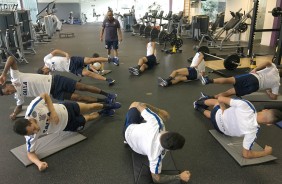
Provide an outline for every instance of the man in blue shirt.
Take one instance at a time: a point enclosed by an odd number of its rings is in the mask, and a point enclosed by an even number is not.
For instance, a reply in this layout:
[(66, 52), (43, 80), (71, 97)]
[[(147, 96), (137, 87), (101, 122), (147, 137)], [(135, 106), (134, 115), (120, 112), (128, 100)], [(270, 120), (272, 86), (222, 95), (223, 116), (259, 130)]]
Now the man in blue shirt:
[(103, 41), (104, 33), (105, 31), (105, 47), (108, 51), (108, 56), (110, 59), (111, 55), (111, 49), (115, 50), (114, 51), (114, 58), (112, 59), (113, 63), (117, 66), (119, 65), (118, 50), (119, 42), (123, 41), (122, 40), (122, 34), (120, 28), (120, 24), (118, 20), (114, 19), (112, 10), (107, 12), (107, 17), (103, 22), (102, 29), (100, 35), (100, 40)]

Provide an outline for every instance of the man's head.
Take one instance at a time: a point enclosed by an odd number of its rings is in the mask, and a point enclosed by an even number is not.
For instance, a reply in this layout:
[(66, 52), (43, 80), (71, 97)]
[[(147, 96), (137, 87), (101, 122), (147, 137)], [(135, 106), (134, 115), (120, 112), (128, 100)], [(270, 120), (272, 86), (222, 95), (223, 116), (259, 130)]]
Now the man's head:
[(32, 135), (38, 133), (40, 130), (40, 128), (36, 122), (36, 120), (34, 119), (27, 119), (21, 118), (16, 120), (13, 128), (16, 133), (20, 135)]
[(277, 123), (277, 122), (282, 120), (282, 112), (280, 110), (274, 109), (265, 109), (263, 110), (259, 112), (258, 111), (257, 119), (258, 123), (265, 124), (269, 125)]
[(40, 67), (37, 71), (38, 74), (48, 75), (50, 72), (51, 71), (48, 67), (44, 66), (42, 67)]
[(113, 14), (113, 12), (112, 11), (108, 11), (107, 14), (108, 20), (112, 21), (114, 19)]
[(160, 138), (160, 142), (162, 147), (168, 150), (175, 150), (180, 149), (184, 146), (185, 142), (185, 138), (181, 135), (179, 133), (173, 132), (166, 132), (162, 134)]
[(94, 53), (92, 56), (93, 58), (97, 58), (100, 57), (98, 53)]
[(15, 93), (16, 91), (15, 87), (12, 85), (10, 81), (7, 82), (2, 85), (0, 85), (0, 94), (1, 96), (6, 95), (10, 95)]

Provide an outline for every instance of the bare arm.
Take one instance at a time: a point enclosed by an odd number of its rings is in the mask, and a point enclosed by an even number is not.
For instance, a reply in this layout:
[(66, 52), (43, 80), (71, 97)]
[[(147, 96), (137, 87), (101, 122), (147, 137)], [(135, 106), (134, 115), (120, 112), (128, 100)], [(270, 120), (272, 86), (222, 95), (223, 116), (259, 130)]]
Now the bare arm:
[(62, 55), (68, 58), (70, 57), (68, 53), (64, 51), (57, 49), (56, 49), (51, 52), (52, 56), (61, 55)]
[(47, 93), (43, 93), (45, 94), (41, 94), (40, 97), (44, 99), (44, 100), (47, 105), (47, 107), (50, 113), (50, 122), (53, 122), (57, 124), (59, 123), (59, 119), (57, 114), (54, 108), (54, 106), (50, 97)]
[(3, 72), (0, 77), (0, 84), (2, 84), (6, 82), (6, 78), (7, 74), (10, 69), (10, 68), (14, 70), (18, 70), (18, 69), (15, 59), (11, 56), (9, 56), (6, 62)]
[(218, 99), (219, 104), (222, 111), (224, 111), (226, 109), (226, 105), (230, 105), (231, 98), (227, 97), (219, 96)]
[(122, 33), (120, 28), (117, 29), (118, 33), (119, 42), (122, 42), (123, 38), (122, 37)]
[(12, 114), (10, 115), (10, 119), (15, 120), (17, 115), (22, 111), (22, 105), (17, 105), (14, 110)]
[(155, 56), (156, 58), (157, 56), (156, 43), (157, 42), (152, 42), (152, 46), (154, 53), (153, 53)]
[(156, 183), (166, 183), (174, 181), (178, 181), (181, 180), (185, 182), (188, 182), (191, 176), (190, 172), (188, 171), (183, 171), (181, 174), (177, 175), (169, 175), (159, 174), (155, 174), (151, 173), (152, 178), (155, 184)]
[(255, 158), (263, 157), (271, 154), (272, 152), (272, 147), (271, 147), (267, 145), (266, 145), (264, 149), (265, 150), (260, 151), (256, 151), (248, 150), (244, 148), (243, 149), (242, 153), (243, 157), (248, 159)]
[(132, 103), (135, 104), (130, 107), (136, 107), (140, 113), (146, 108), (148, 108), (152, 110), (154, 112), (159, 116), (160, 116), (163, 121), (165, 121), (169, 119), (169, 113), (166, 111), (162, 109), (160, 109), (149, 104), (138, 102)]
[(278, 96), (277, 94), (273, 94), (272, 91), (273, 90), (266, 90), (267, 95), (268, 95), (271, 100), (277, 100)]
[(253, 73), (255, 73), (260, 70), (264, 69), (265, 67), (269, 67), (273, 64), (272, 63), (271, 61), (266, 61), (264, 62), (259, 65), (254, 69), (250, 72)]
[(28, 152), (27, 155), (28, 159), (33, 163), (36, 164), (40, 172), (41, 171), (45, 171), (43, 170), (47, 169), (48, 165), (46, 162), (41, 162), (38, 157), (34, 152)]

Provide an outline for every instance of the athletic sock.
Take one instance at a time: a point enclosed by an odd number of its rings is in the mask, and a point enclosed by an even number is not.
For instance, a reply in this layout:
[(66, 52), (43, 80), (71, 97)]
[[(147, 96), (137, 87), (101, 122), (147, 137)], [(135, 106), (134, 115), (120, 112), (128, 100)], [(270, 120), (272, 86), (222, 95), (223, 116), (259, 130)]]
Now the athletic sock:
[(100, 94), (101, 94), (105, 96), (107, 96), (109, 94), (107, 93), (102, 90), (101, 90)]
[(197, 110), (202, 113), (204, 114), (204, 111), (207, 110), (201, 107), (198, 107)]
[(172, 83), (171, 81), (167, 81), (167, 84), (168, 86), (173, 84)]
[(142, 66), (138, 65), (136, 67), (139, 71), (141, 67)]
[(170, 82), (173, 78), (170, 76), (165, 80), (168, 82)]
[(97, 98), (97, 102), (105, 102), (105, 99), (103, 99)]

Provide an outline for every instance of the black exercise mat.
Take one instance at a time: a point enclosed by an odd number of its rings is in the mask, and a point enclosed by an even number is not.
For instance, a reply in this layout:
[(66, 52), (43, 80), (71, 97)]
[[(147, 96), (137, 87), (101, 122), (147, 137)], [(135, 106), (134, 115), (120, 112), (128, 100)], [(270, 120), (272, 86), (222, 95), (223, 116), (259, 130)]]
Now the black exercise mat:
[[(149, 166), (149, 162), (147, 156), (141, 155), (132, 151), (132, 158), (134, 174), (135, 184), (152, 184), (154, 183), (152, 179), (150, 170)], [(174, 161), (170, 152), (167, 152), (162, 163), (162, 173), (165, 174), (173, 175), (181, 173), (176, 169), (176, 167)], [(170, 184), (180, 184), (180, 181), (176, 182), (170, 182)]]
[(219, 70), (214, 70), (210, 68), (208, 69), (211, 70), (210, 73), (215, 73), (224, 77), (232, 77), (236, 75), (238, 75), (245, 74), (250, 72), (250, 70), (247, 66), (246, 68), (238, 68), (234, 70), (229, 70), (225, 69)]

